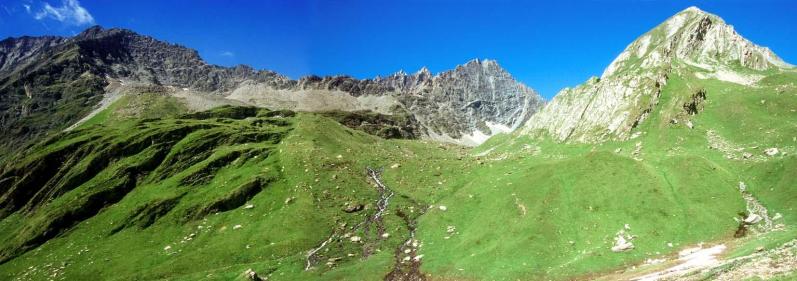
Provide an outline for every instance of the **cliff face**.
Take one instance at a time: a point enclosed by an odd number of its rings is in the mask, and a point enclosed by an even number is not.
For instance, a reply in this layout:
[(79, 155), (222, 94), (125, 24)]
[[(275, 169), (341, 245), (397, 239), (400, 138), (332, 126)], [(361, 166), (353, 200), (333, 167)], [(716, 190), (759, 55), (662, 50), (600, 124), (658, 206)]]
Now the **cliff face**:
[(228, 98), (265, 107), (312, 111), (335, 110), (369, 110), (386, 113), (392, 113), (397, 110), (410, 112), (425, 127), (428, 138), (471, 145), (483, 142), (488, 136), (501, 132), (508, 132), (520, 126), (543, 105), (543, 100), (535, 91), (518, 82), (493, 60), (473, 60), (450, 70), (434, 75), (425, 67), (411, 75), (401, 71), (389, 76), (358, 80), (347, 76), (323, 77), (312, 76), (302, 78), (297, 81), (283, 81), (279, 83), (251, 80), (241, 84), (229, 94)]
[(695, 76), (699, 79), (716, 79), (744, 85), (752, 85), (762, 77), (757, 72), (790, 67), (767, 48), (758, 46), (740, 36), (732, 27), (716, 16), (692, 7), (677, 14), (631, 43), (606, 69), (600, 78), (592, 78), (587, 82), (574, 88), (562, 90), (541, 112), (530, 119), (522, 131), (528, 134), (547, 134), (560, 141), (593, 142), (608, 139), (627, 139), (632, 129), (644, 121), (659, 99), (662, 88), (667, 84), (669, 75)]
[(400, 72), (390, 76), (371, 79), (357, 79), (346, 76), (321, 77), (311, 76), (293, 80), (272, 71), (259, 71), (247, 66), (223, 67), (206, 64), (195, 50), (164, 42), (123, 29), (107, 29), (92, 27), (74, 37), (34, 37), (10, 38), (0, 42), (0, 108), (5, 113), (0, 123), (7, 129), (17, 125), (38, 112), (51, 112), (56, 104), (65, 101), (64, 96), (47, 98), (47, 102), (31, 106), (32, 102), (41, 98), (43, 89), (56, 81), (64, 82), (77, 79), (80, 75), (92, 77), (92, 81), (99, 84), (89, 90), (81, 89), (86, 99), (80, 101), (71, 114), (54, 125), (40, 126), (27, 131), (37, 134), (42, 131), (56, 130), (76, 121), (102, 99), (104, 80), (111, 79), (166, 86), (183, 90), (180, 94), (201, 98), (209, 96), (268, 108), (313, 111), (342, 110), (346, 111), (371, 110), (383, 113), (410, 113), (423, 127), (427, 138), (472, 145), (480, 143), (492, 134), (509, 131), (523, 124), (543, 103), (541, 97), (531, 89), (516, 81), (493, 60), (473, 60), (452, 70), (434, 75), (425, 68), (412, 75)]

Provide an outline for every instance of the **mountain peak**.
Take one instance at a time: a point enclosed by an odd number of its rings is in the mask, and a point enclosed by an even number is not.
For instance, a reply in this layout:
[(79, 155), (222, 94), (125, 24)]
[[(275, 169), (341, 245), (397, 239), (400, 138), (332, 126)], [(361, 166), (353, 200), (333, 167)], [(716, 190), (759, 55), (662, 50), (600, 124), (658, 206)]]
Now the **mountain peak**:
[(695, 6), (691, 6), (687, 8), (678, 13), (678, 14), (687, 13), (693, 13), (706, 14), (706, 12)]
[(646, 69), (666, 66), (678, 61), (691, 65), (706, 66), (728, 67), (737, 63), (752, 70), (762, 70), (773, 68), (789, 67), (790, 65), (784, 62), (767, 48), (756, 45), (743, 37), (734, 30), (733, 26), (727, 24), (718, 16), (703, 11), (696, 7), (689, 7), (668, 19), (627, 46), (625, 50), (608, 66), (601, 77), (605, 77), (631, 69)]
[(431, 73), (427, 67), (425, 66), (424, 66), (415, 73), (417, 74), (430, 75)]
[(600, 79), (592, 79), (575, 88), (562, 90), (547, 107), (530, 119), (525, 132), (543, 131), (563, 141), (593, 142), (611, 138), (626, 139), (631, 136), (631, 130), (645, 120), (658, 102), (659, 96), (671, 76), (695, 77), (695, 79), (715, 79), (743, 85), (751, 85), (760, 79), (762, 71), (792, 67), (767, 48), (756, 45), (738, 34), (733, 27), (717, 16), (694, 7), (689, 7), (673, 16), (644, 34), (627, 46), (606, 69)]

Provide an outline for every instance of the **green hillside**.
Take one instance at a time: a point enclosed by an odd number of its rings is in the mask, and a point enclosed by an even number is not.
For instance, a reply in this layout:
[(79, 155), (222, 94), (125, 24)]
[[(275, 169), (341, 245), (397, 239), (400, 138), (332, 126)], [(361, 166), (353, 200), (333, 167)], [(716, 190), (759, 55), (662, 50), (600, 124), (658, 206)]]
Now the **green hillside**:
[[(1, 279), (38, 280), (42, 279), (181, 280), (240, 278), (247, 268), (272, 280), (326, 279), (367, 280), (424, 275), (427, 279), (561, 280), (596, 277), (703, 242), (730, 244), (740, 256), (760, 245), (773, 248), (795, 237), (795, 187), (797, 119), (793, 106), (797, 101), (793, 72), (772, 74), (755, 88), (691, 77), (671, 77), (651, 118), (633, 131), (640, 136), (627, 141), (596, 144), (566, 144), (518, 135), (501, 135), (474, 149), (419, 140), (388, 140), (347, 128), (322, 115), (231, 106), (174, 116), (126, 115), (120, 109), (145, 102), (145, 108), (179, 107), (179, 103), (149, 95), (122, 99), (76, 130), (58, 135), (33, 147), (24, 159), (12, 162), (2, 173)], [(734, 220), (747, 212), (739, 181), (773, 214), (782, 213), (783, 230), (767, 234), (734, 238), (740, 223)], [(617, 232), (623, 229), (633, 237), (634, 250), (617, 253), (610, 251)], [(696, 112), (689, 113), (696, 92), (705, 92)], [(763, 150), (776, 146), (781, 153), (768, 157)], [(387, 188), (381, 190), (373, 175)]]

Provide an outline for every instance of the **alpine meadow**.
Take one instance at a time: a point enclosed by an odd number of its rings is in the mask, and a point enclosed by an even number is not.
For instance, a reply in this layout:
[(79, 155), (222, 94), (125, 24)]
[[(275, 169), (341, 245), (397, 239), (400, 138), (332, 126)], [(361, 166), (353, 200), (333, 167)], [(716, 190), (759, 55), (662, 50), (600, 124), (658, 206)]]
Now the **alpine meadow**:
[[(427, 68), (371, 78), (308, 75), (298, 78), (245, 65), (221, 66), (207, 62), (198, 51), (126, 29), (91, 26), (71, 36), (20, 36), (0, 40), (0, 280), (797, 280), (797, 69), (767, 48), (749, 41), (718, 15), (689, 6), (638, 36), (598, 76), (564, 89), (548, 99), (513, 76), (495, 59), (473, 59), (435, 74)], [(48, 5), (41, 17), (78, 16)], [(81, 7), (76, 0), (68, 0), (63, 7)]]

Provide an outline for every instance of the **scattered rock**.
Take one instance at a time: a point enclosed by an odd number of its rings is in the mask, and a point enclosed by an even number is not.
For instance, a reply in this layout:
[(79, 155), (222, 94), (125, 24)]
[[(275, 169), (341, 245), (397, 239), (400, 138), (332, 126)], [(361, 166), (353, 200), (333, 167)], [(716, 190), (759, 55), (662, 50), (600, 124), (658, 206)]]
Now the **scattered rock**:
[(456, 230), (455, 226), (447, 226), (447, 228), (446, 232), (449, 234), (453, 234)]
[(694, 126), (693, 123), (689, 120), (686, 121), (686, 125), (689, 129), (693, 129)]
[(774, 148), (769, 148), (765, 150), (765, 154), (769, 156), (774, 156), (778, 154), (780, 149), (772, 147)]
[(749, 214), (747, 218), (744, 219), (744, 222), (748, 224), (754, 224), (760, 222), (762, 219), (759, 215), (752, 213), (750, 214)]
[(244, 209), (250, 209), (254, 208), (254, 205), (252, 204), (248, 204), (244, 206)]
[(384, 233), (380, 236), (383, 238), (387, 238), (391, 235), (390, 234), (386, 232), (387, 233)]
[(173, 247), (169, 246), (165, 246), (167, 247), (164, 247), (164, 251), (168, 251)]
[(653, 265), (661, 263), (667, 261), (664, 259), (646, 259), (645, 264), (648, 265)]
[(245, 279), (246, 278), (247, 280), (258, 281), (262, 281), (267, 280), (259, 276), (258, 275), (252, 268), (248, 269), (243, 273)]
[(438, 208), (440, 209), (438, 210), (445, 211), (447, 210), (447, 207), (443, 205), (440, 205)]
[(238, 224), (238, 225), (233, 226), (234, 231), (235, 229), (239, 229), (242, 228), (242, 225)]
[(358, 212), (364, 209), (364, 205), (363, 204), (353, 203), (347, 203), (344, 209), (343, 210), (344, 212), (349, 213)]
[(396, 163), (392, 164), (390, 167), (391, 169), (395, 169), (400, 167), (400, 164)]
[(360, 242), (362, 240), (361, 237), (357, 236), (352, 236), (351, 238), (350, 236), (350, 241), (353, 242)]
[(617, 236), (615, 240), (614, 246), (610, 249), (614, 252), (622, 252), (630, 250), (634, 248), (634, 246), (632, 242), (628, 240), (624, 239), (626, 238), (622, 236)]
[(616, 237), (614, 238), (615, 242), (611, 249), (614, 252), (622, 252), (634, 249), (634, 245), (631, 241), (634, 237), (626, 232), (626, 230), (630, 230), (630, 224), (625, 224), (623, 228), (616, 233)]
[(295, 197), (289, 197), (287, 198), (286, 198), (284, 202), (286, 205), (291, 203), (297, 198)]
[(752, 158), (753, 154), (748, 152), (744, 152), (742, 155), (744, 159), (748, 159)]

